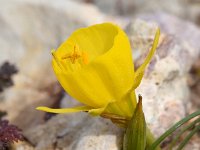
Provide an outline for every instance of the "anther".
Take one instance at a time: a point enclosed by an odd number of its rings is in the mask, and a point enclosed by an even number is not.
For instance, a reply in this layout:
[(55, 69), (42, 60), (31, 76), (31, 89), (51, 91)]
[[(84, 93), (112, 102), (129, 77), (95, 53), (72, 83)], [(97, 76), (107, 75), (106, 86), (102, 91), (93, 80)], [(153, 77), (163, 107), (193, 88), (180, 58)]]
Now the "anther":
[(85, 54), (81, 53), (83, 54), (77, 53), (79, 52), (75, 50), (79, 50), (79, 47), (76, 45), (74, 45), (74, 49), (72, 54), (68, 54), (62, 57), (62, 59), (70, 59), (70, 60), (74, 65), (76, 61), (76, 60), (80, 58), (81, 56), (83, 59), (83, 61), (86, 65), (87, 60)]

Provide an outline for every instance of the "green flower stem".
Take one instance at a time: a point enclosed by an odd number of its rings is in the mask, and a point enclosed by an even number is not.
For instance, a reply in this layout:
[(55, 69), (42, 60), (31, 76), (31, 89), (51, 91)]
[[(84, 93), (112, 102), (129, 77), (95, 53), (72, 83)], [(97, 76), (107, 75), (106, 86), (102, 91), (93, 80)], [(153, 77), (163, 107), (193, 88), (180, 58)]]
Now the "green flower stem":
[[(103, 113), (102, 115), (101, 113), (101, 117), (109, 119), (114, 123), (120, 127), (125, 128), (126, 130), (128, 122), (132, 119), (130, 118), (121, 116), (114, 114), (107, 113)], [(152, 133), (148, 127), (146, 127), (146, 149), (148, 149), (155, 141), (155, 139)], [(135, 99), (135, 95), (133, 95), (131, 99), (131, 101), (132, 99), (134, 103)], [(160, 150), (160, 148), (158, 145), (157, 148), (154, 150)], [(133, 107), (135, 107), (134, 104)], [(140, 96), (139, 98), (141, 98)]]
[(124, 137), (123, 144), (123, 150), (145, 150), (146, 144), (146, 123), (144, 114), (142, 108), (142, 98), (143, 97), (139, 96), (139, 99), (134, 113), (130, 121), (128, 122), (126, 130)]
[(198, 111), (197, 111), (191, 114), (178, 122), (169, 129), (156, 140), (148, 149), (149, 150), (155, 150), (163, 140), (176, 130), (178, 128), (185, 123), (191, 119), (199, 115), (200, 115), (200, 110)]
[[(155, 141), (154, 135), (152, 133), (148, 127), (147, 126), (146, 135), (146, 149), (148, 149)], [(154, 150), (161, 150), (159, 146)]]
[(200, 130), (200, 125), (199, 125), (195, 127), (186, 137), (180, 144), (178, 148), (176, 149), (178, 150), (182, 150), (182, 149), (188, 142), (192, 137), (194, 134)]
[(195, 124), (199, 122), (200, 122), (200, 118), (199, 118), (195, 120), (191, 123), (182, 129), (181, 130), (174, 139), (171, 143), (169, 147), (169, 150), (173, 150), (172, 149), (179, 139), (182, 134), (191, 128), (194, 127)]

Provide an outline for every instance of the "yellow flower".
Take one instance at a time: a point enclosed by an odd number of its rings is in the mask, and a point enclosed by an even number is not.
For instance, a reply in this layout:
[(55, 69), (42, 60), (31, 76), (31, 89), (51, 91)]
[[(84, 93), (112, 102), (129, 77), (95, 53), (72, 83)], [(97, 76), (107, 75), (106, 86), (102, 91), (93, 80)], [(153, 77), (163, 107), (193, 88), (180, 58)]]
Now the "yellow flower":
[(131, 49), (128, 37), (126, 35), (122, 29), (115, 25), (110, 23), (103, 23), (84, 28), (79, 29), (72, 34), (56, 51), (52, 51), (53, 58), (52, 65), (58, 80), (67, 93), (85, 105), (73, 108), (53, 109), (45, 107), (38, 107), (37, 109), (49, 112), (58, 113), (64, 113), (86, 111), (94, 115), (104, 115), (108, 114), (117, 115), (125, 117), (131, 117), (136, 105), (135, 89), (140, 83), (146, 67), (153, 55), (157, 46), (159, 38), (159, 28), (157, 31), (154, 42), (149, 54), (143, 64), (135, 72), (131, 53)]

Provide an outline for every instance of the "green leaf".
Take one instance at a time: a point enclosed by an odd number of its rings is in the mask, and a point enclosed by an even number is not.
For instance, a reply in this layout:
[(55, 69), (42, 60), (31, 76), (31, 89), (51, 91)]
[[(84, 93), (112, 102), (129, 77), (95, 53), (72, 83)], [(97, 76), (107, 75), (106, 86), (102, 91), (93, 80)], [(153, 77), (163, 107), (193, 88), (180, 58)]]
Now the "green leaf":
[(191, 114), (179, 121), (175, 124), (169, 129), (160, 136), (148, 149), (149, 150), (155, 150), (156, 146), (157, 148), (163, 140), (170, 135), (177, 129), (183, 125), (185, 123), (191, 119), (195, 117), (200, 115), (200, 110), (198, 111), (197, 111)]
[(139, 94), (139, 102), (138, 102), (134, 113), (129, 123), (128, 124), (124, 138), (123, 146), (123, 150), (145, 150), (146, 144), (146, 126), (145, 117), (142, 108), (142, 98)]
[(186, 144), (187, 144), (194, 134), (200, 131), (200, 126), (196, 126), (185, 138), (180, 144), (178, 148), (176, 149), (178, 150), (182, 150)]
[(176, 144), (180, 138), (182, 134), (183, 134), (188, 130), (195, 127), (195, 125), (199, 123), (200, 122), (200, 118), (198, 118), (192, 122), (188, 125), (182, 128), (180, 131), (176, 136), (171, 143), (169, 147), (169, 150), (172, 150), (173, 148)]

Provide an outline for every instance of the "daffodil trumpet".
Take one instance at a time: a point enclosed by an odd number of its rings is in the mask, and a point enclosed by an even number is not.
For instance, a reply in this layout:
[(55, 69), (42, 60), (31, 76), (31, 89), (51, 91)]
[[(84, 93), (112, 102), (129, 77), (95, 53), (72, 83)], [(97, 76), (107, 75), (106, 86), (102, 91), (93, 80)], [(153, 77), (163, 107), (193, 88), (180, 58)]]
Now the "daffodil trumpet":
[(155, 52), (159, 40), (160, 30), (157, 30), (155, 36), (151, 49), (143, 64), (135, 71), (131, 53), (131, 49), (128, 37), (121, 28), (116, 25), (109, 23), (103, 23), (84, 28), (79, 29), (72, 33), (70, 37), (56, 50), (51, 51), (53, 56), (52, 63), (54, 71), (58, 80), (67, 93), (84, 105), (72, 108), (54, 109), (46, 107), (37, 107), (38, 110), (54, 113), (68, 113), (86, 111), (93, 115), (100, 115), (106, 118), (113, 118), (113, 120), (120, 117), (122, 121), (131, 118), (137, 103), (135, 94), (135, 90), (139, 85), (142, 79), (145, 70)]

